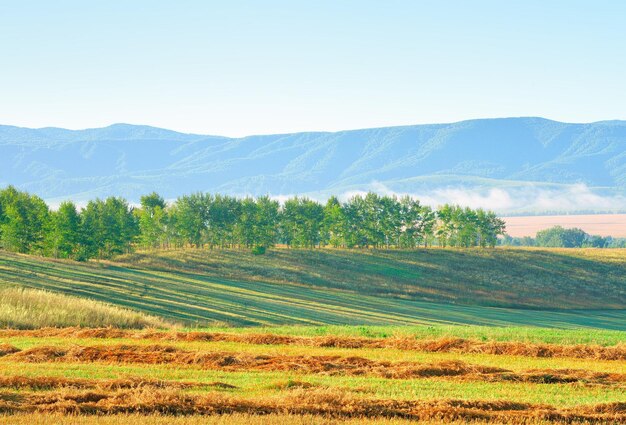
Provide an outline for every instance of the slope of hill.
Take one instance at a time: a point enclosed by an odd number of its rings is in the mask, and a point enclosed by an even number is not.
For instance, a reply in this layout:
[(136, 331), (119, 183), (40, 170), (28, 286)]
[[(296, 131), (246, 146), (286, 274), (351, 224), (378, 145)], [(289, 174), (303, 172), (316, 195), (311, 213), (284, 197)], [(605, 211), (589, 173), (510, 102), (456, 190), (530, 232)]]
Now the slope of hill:
[(15, 287), (0, 287), (0, 328), (25, 329), (35, 329), (47, 327), (65, 327), (70, 326), (132, 328), (159, 328), (172, 326), (159, 319), (130, 309), (125, 309), (102, 302), (47, 291)]
[(188, 250), (133, 254), (111, 262), (81, 264), (0, 252), (0, 286), (16, 285), (68, 293), (135, 309), (171, 320), (193, 325), (221, 322), (233, 325), (322, 324), (439, 324), (532, 325), (554, 327), (592, 327), (626, 330), (626, 252), (618, 250), (525, 250), (521, 249), (471, 250), (434, 249), (415, 251), (386, 251), (355, 253), (337, 250), (302, 251), (277, 249), (262, 257), (235, 251)]
[(567, 124), (539, 118), (509, 118), (465, 121), (451, 124), (422, 125), (323, 133), (305, 133), (229, 138), (183, 134), (151, 127), (119, 124), (104, 128), (75, 131), (52, 128), (34, 129), (0, 126), (0, 185), (12, 184), (48, 199), (67, 198), (82, 200), (96, 196), (121, 195), (135, 201), (143, 194), (158, 189), (167, 199), (195, 191), (215, 191), (238, 194), (327, 194), (380, 188), (411, 193), (431, 193), (435, 190), (453, 188), (558, 190), (564, 185), (583, 184), (599, 194), (624, 196), (626, 192), (626, 121), (610, 121), (587, 124)]

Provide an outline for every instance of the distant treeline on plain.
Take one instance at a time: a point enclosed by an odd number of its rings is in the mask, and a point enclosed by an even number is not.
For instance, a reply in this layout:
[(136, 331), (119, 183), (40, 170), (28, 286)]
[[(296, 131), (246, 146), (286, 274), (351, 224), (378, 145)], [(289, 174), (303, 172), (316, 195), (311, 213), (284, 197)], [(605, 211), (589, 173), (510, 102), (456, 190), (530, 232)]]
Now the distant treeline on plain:
[(131, 251), (134, 247), (153, 248), (182, 247), (245, 248), (261, 254), (266, 248), (281, 244), (291, 247), (396, 248), (412, 249), (421, 246), (494, 247), (505, 230), (505, 223), (493, 212), (450, 205), (444, 205), (435, 210), (410, 197), (380, 196), (374, 193), (355, 196), (343, 203), (333, 196), (324, 204), (302, 197), (292, 197), (282, 204), (268, 196), (239, 198), (227, 195), (199, 193), (180, 197), (170, 206), (156, 193), (141, 197), (141, 208), (132, 208), (124, 198), (114, 197), (92, 200), (80, 211), (73, 202), (64, 202), (53, 212), (41, 198), (11, 187), (0, 190), (0, 243), (3, 248), (11, 251), (82, 260), (107, 257)]
[(537, 232), (536, 237), (513, 237), (506, 235), (498, 241), (501, 245), (510, 246), (547, 247), (578, 248), (586, 247), (599, 248), (626, 248), (626, 238), (614, 238), (609, 236), (605, 237), (597, 235), (590, 235), (583, 230), (578, 228), (564, 228), (561, 226), (556, 226)]

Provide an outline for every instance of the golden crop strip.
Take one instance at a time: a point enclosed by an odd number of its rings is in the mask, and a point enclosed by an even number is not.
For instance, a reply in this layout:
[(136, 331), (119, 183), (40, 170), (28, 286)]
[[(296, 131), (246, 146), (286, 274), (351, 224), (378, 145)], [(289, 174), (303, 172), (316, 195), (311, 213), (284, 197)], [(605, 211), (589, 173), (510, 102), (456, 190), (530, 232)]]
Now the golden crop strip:
[(478, 353), (497, 355), (508, 355), (544, 358), (571, 358), (609, 360), (626, 360), (626, 342), (615, 346), (604, 346), (588, 344), (563, 345), (559, 344), (533, 343), (509, 341), (480, 341), (462, 338), (446, 337), (435, 339), (417, 339), (408, 337), (380, 338), (370, 338), (327, 336), (311, 337), (255, 333), (249, 334), (206, 332), (139, 331), (108, 328), (90, 329), (78, 328), (48, 328), (33, 330), (0, 330), (0, 338), (26, 337), (103, 338), (130, 338), (160, 341), (224, 341), (240, 343), (266, 345), (293, 345), (355, 349), (360, 348), (386, 348), (425, 352)]

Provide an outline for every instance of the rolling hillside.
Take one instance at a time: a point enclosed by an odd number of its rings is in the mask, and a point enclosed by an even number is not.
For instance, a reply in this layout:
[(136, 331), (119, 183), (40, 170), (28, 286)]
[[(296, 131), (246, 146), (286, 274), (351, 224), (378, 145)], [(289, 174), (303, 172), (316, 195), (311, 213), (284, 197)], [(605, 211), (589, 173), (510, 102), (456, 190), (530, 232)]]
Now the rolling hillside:
[[(587, 124), (567, 124), (539, 118), (511, 118), (476, 120), (447, 124), (406, 126), (327, 133), (322, 132), (230, 138), (185, 134), (149, 127), (118, 124), (106, 128), (75, 131), (54, 128), (34, 129), (0, 126), (0, 185), (12, 184), (51, 200), (71, 198), (78, 201), (111, 195), (122, 195), (136, 202), (140, 195), (157, 190), (168, 199), (198, 190), (236, 194), (309, 194), (322, 197), (331, 193), (340, 194), (356, 190), (387, 190), (417, 194), (435, 201), (450, 200), (439, 193), (456, 189), (484, 191), (496, 188), (506, 191), (504, 203), (491, 206), (506, 212), (520, 211), (529, 203), (524, 197), (548, 196), (544, 191), (575, 190), (582, 185), (596, 195), (619, 196), (620, 202), (588, 202), (567, 207), (605, 210), (626, 208), (626, 122), (610, 121)], [(538, 204), (537, 208), (551, 209), (550, 205)]]
[(328, 324), (374, 325), (437, 324), (530, 325), (553, 327), (592, 327), (626, 330), (626, 253), (622, 250), (527, 250), (521, 249), (465, 250), (434, 249), (414, 251), (395, 251), (349, 252), (338, 250), (319, 250), (313, 251), (277, 249), (262, 257), (235, 251), (185, 250), (131, 254), (110, 262), (74, 263), (0, 252), (0, 286), (18, 286), (46, 289), (90, 298), (137, 310), (189, 325), (204, 325), (218, 322), (244, 326), (291, 324), (323, 325)]

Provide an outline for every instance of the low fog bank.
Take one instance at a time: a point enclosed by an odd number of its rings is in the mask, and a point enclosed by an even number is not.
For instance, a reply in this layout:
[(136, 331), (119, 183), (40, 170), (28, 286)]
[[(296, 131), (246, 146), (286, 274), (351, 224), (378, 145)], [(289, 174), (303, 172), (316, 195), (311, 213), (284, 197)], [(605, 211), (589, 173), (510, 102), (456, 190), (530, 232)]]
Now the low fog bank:
[[(404, 190), (396, 190), (393, 186), (378, 182), (374, 182), (361, 188), (335, 191), (331, 189), (323, 191), (300, 194), (267, 194), (272, 198), (282, 202), (294, 196), (305, 196), (324, 204), (330, 196), (337, 196), (341, 201), (345, 201), (356, 195), (364, 196), (368, 192), (374, 192), (380, 195), (410, 196), (434, 208), (443, 204), (453, 204), (473, 208), (482, 208), (494, 211), (502, 216), (577, 214), (626, 213), (626, 194), (609, 192), (591, 188), (584, 184), (564, 185), (527, 184), (496, 187), (464, 186), (448, 186), (429, 189), (422, 188), (408, 191)], [(55, 210), (63, 200), (73, 200), (79, 208), (86, 206), (88, 200), (81, 197), (77, 199), (70, 196), (46, 200), (49, 206)], [(224, 193), (239, 197), (251, 196), (244, 193)], [(138, 200), (129, 200), (130, 206), (139, 206)], [(167, 199), (168, 203), (173, 203), (175, 198)], [(189, 193), (180, 193), (181, 196)]]
[(472, 187), (447, 187), (411, 192), (395, 191), (391, 188), (381, 183), (374, 183), (366, 190), (355, 190), (343, 192), (339, 198), (343, 200), (359, 194), (365, 194), (368, 190), (383, 195), (410, 196), (418, 199), (424, 204), (434, 207), (444, 204), (456, 204), (473, 208), (482, 208), (492, 210), (501, 215), (542, 215), (565, 214), (626, 213), (626, 194), (607, 194), (591, 188), (584, 184), (562, 185), (555, 187), (548, 187), (530, 184), (523, 186), (490, 188)]

